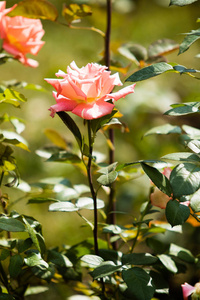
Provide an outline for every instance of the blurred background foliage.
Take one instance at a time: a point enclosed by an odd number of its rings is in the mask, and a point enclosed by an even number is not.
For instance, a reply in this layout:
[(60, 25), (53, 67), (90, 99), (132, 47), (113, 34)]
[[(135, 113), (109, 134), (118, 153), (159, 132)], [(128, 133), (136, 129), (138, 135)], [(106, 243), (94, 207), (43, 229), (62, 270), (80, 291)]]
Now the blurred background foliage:
[[(66, 72), (66, 67), (74, 60), (79, 67), (85, 65), (89, 62), (101, 62), (104, 48), (104, 40), (97, 32), (85, 30), (76, 30), (48, 21), (42, 21), (45, 31), (45, 35), (43, 39), (47, 42), (37, 56), (40, 66), (35, 69), (25, 67), (17, 62), (7, 63), (1, 66), (0, 81), (18, 80), (43, 86), (44, 91), (37, 91), (21, 89), (20, 91), (27, 97), (28, 101), (22, 104), (22, 109), (17, 110), (5, 104), (0, 105), (1, 113), (6, 112), (24, 119), (26, 123), (26, 129), (23, 134), (29, 145), (30, 153), (16, 149), (16, 155), (20, 174), (22, 179), (30, 184), (48, 177), (64, 177), (69, 179), (73, 184), (86, 183), (85, 179), (80, 170), (69, 164), (47, 162), (36, 154), (36, 150), (52, 143), (45, 135), (45, 129), (57, 130), (66, 140), (68, 144), (74, 151), (78, 151), (76, 142), (57, 116), (53, 120), (49, 115), (48, 109), (54, 102), (49, 85), (45, 82), (43, 78), (54, 78), (56, 72), (60, 69)], [(120, 163), (130, 162), (140, 159), (156, 159), (168, 153), (184, 150), (176, 135), (164, 136), (153, 135), (144, 137), (145, 132), (153, 127), (167, 123), (176, 124), (187, 124), (199, 128), (198, 116), (193, 115), (179, 118), (162, 115), (170, 108), (170, 104), (189, 101), (200, 101), (199, 90), (199, 81), (184, 75), (173, 74), (167, 74), (137, 83), (134, 94), (120, 100), (116, 106), (123, 115), (120, 120), (125, 123), (128, 128), (123, 133), (120, 129), (116, 129), (116, 160)], [(146, 48), (157, 40), (165, 38), (171, 39), (180, 44), (184, 38), (182, 34), (199, 27), (196, 21), (199, 16), (200, 0), (191, 5), (180, 8), (175, 6), (169, 7), (169, 0), (114, 0), (113, 5), (111, 43), (112, 59), (116, 66), (127, 67), (127, 72), (120, 73), (122, 82), (138, 68), (136, 64), (132, 63), (118, 52), (119, 47), (130, 42), (138, 44)], [(72, 245), (81, 241), (90, 235), (90, 228), (79, 228), (86, 224), (74, 213), (55, 213), (48, 212), (48, 205), (44, 204), (39, 205), (33, 204), (27, 205), (27, 200), (19, 190), (14, 191), (7, 191), (11, 197), (12, 208), (20, 213), (33, 215), (43, 226), (43, 232), (47, 246), (59, 245), (63, 243)], [(131, 211), (133, 216), (137, 216), (138, 208), (142, 202), (146, 200), (149, 192), (148, 188), (149, 180), (143, 176), (119, 186), (117, 197), (118, 209), (127, 212)], [(64, 22), (61, 12), (64, 3), (85, 3), (91, 6), (93, 14), (85, 19), (78, 25), (85, 26), (93, 26), (105, 32), (106, 24), (106, 0), (71, 1), (51, 0), (60, 13), (58, 20)], [(195, 57), (199, 52), (199, 43), (197, 42), (185, 53), (178, 56), (178, 50), (166, 56), (167, 62), (174, 62), (192, 68), (199, 69), (199, 57)], [(102, 133), (98, 133), (96, 144), (96, 151), (105, 153), (105, 146), (106, 140)], [(73, 115), (81, 130), (84, 130), (83, 120)], [(19, 1), (8, 0), (7, 7), (11, 6)], [(138, 177), (138, 172), (131, 173), (130, 177)], [(123, 224), (123, 216), (118, 216), (119, 221)], [(89, 213), (88, 218), (93, 217)], [(133, 221), (132, 216), (129, 223)]]

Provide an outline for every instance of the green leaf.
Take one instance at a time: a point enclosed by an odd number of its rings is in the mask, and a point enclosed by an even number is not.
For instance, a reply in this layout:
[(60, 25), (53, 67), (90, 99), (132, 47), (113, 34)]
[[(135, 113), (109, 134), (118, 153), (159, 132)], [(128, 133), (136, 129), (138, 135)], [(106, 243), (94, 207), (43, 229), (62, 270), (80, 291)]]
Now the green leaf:
[(114, 110), (111, 113), (111, 114), (106, 115), (100, 118), (94, 119), (90, 121), (91, 126), (94, 136), (96, 133), (99, 129), (110, 121), (112, 117), (116, 114), (117, 110), (116, 109), (112, 109)]
[(144, 171), (148, 176), (151, 180), (161, 191), (169, 196), (171, 196), (172, 192), (172, 188), (168, 179), (165, 175), (161, 173), (155, 168), (150, 166), (143, 162), (141, 162), (141, 165)]
[(73, 267), (73, 265), (71, 261), (63, 254), (53, 250), (48, 250), (48, 261), (50, 261), (54, 264), (61, 267), (67, 267), (65, 268)]
[(17, 247), (19, 253), (25, 252), (27, 250), (31, 247), (33, 243), (31, 238), (28, 238), (24, 240), (18, 240)]
[(117, 163), (117, 162), (114, 163), (106, 167), (101, 168), (98, 172), (104, 174), (100, 176), (97, 180), (97, 182), (101, 184), (102, 185), (108, 186), (113, 183), (116, 179), (118, 175), (118, 172), (116, 171), (115, 170)]
[(0, 300), (15, 300), (15, 298), (10, 295), (5, 293), (1, 293), (0, 296)]
[(193, 194), (191, 195), (189, 201), (190, 199), (190, 205), (192, 209), (195, 213), (200, 212), (200, 200), (199, 202), (200, 196), (200, 190), (198, 190)]
[(158, 257), (161, 262), (166, 269), (173, 273), (177, 273), (178, 271), (177, 267), (175, 263), (170, 256), (169, 256), (165, 254), (161, 254), (159, 255), (158, 256)]
[(16, 133), (11, 131), (4, 130), (0, 130), (0, 133), (2, 133), (4, 137), (3, 142), (6, 143), (13, 145), (17, 147), (22, 148), (22, 149), (30, 152), (30, 150), (29, 149), (26, 141), (23, 137)]
[(160, 63), (153, 64), (138, 71), (137, 71), (134, 73), (129, 77), (125, 80), (128, 81), (135, 82), (145, 80), (159, 75), (170, 70), (173, 70), (173, 67), (170, 65), (164, 62), (160, 62)]
[(190, 250), (189, 252), (189, 250), (172, 243), (170, 245), (169, 251), (169, 255), (172, 255), (177, 257), (185, 262), (190, 263), (195, 263), (195, 258), (191, 252)]
[(47, 159), (47, 162), (56, 162), (73, 163), (80, 163), (81, 161), (81, 159), (76, 155), (72, 153), (70, 153), (66, 151), (61, 151), (56, 153), (55, 153), (51, 155), (51, 157)]
[(170, 183), (172, 187), (174, 196), (176, 198), (178, 198), (183, 195), (188, 195), (192, 194), (197, 191), (200, 187), (200, 167), (190, 163), (184, 163), (177, 165), (172, 171), (170, 175)]
[(182, 126), (182, 127), (184, 131), (188, 134), (190, 138), (196, 139), (200, 139), (200, 130), (191, 126), (185, 125)]
[(165, 55), (170, 53), (178, 49), (179, 48), (179, 44), (178, 43), (170, 39), (160, 39), (150, 45), (148, 49), (148, 57), (152, 57)]
[(58, 116), (60, 117), (63, 122), (68, 128), (72, 133), (76, 139), (78, 144), (81, 150), (82, 148), (82, 138), (81, 133), (78, 127), (71, 117), (65, 112), (61, 111), (63, 112), (57, 112)]
[(172, 105), (173, 108), (164, 113), (166, 115), (177, 116), (181, 115), (185, 115), (193, 113), (195, 113), (199, 112), (199, 110), (200, 102), (193, 102), (189, 103), (184, 103)]
[(198, 0), (170, 0), (170, 5), (184, 6), (195, 2)]
[(64, 202), (64, 201), (62, 202), (58, 202), (54, 203), (49, 206), (49, 211), (64, 212), (73, 212), (78, 210), (79, 208), (76, 207), (73, 203), (69, 202)]
[(100, 257), (100, 256), (89, 254), (91, 255), (85, 255), (81, 257), (81, 261), (82, 261), (88, 264), (89, 265), (98, 266), (104, 261), (103, 258)]
[(104, 277), (112, 274), (121, 269), (122, 265), (116, 265), (111, 261), (104, 261), (106, 262), (102, 262), (99, 266), (94, 269), (94, 271), (90, 272), (91, 276), (95, 279), (99, 278), (103, 278)]
[(57, 146), (61, 148), (65, 149), (67, 148), (67, 144), (65, 139), (55, 130), (51, 129), (45, 129), (44, 133), (50, 141), (56, 145)]
[(27, 231), (28, 232), (31, 239), (33, 243), (39, 252), (41, 252), (40, 246), (37, 236), (37, 232), (35, 230), (24, 217), (22, 218), (24, 223), (25, 223)]
[(136, 267), (127, 270), (123, 270), (122, 273), (122, 277), (126, 284), (127, 284), (128, 288), (127, 293), (128, 291), (128, 296), (132, 296), (131, 297), (130, 299), (141, 300), (151, 300), (154, 294), (155, 289), (152, 284), (151, 282), (151, 278), (143, 269)]
[(150, 265), (156, 263), (158, 259), (154, 256), (148, 253), (133, 253), (129, 254), (124, 254), (122, 258), (122, 264), (139, 265)]
[(24, 295), (26, 296), (33, 295), (34, 295), (48, 291), (49, 288), (45, 286), (35, 286), (33, 287), (28, 287)]
[[(75, 205), (80, 209), (86, 209), (93, 210), (94, 208), (94, 202), (92, 198), (88, 197), (81, 197), (76, 201)], [(103, 200), (97, 199), (97, 209), (100, 209), (104, 207), (105, 205)]]
[(74, 3), (75, 4), (65, 5), (64, 5), (62, 13), (67, 22), (70, 24), (75, 21), (87, 16), (90, 16), (92, 13), (90, 6), (83, 4), (79, 5)]
[(48, 268), (48, 263), (43, 260), (40, 253), (38, 251), (34, 250), (28, 250), (26, 253), (27, 257), (24, 258), (24, 261), (26, 265), (30, 267), (39, 266), (43, 266), (44, 268)]
[(136, 63), (137, 64), (141, 61), (145, 61), (147, 58), (147, 52), (146, 48), (138, 44), (130, 43), (128, 43), (118, 48), (119, 53), (128, 59)]
[(144, 136), (147, 136), (153, 134), (164, 134), (179, 133), (180, 135), (181, 131), (181, 128), (178, 126), (174, 126), (170, 124), (166, 124), (164, 125), (158, 126), (151, 129), (144, 134)]
[(188, 206), (181, 204), (179, 201), (175, 200), (170, 200), (167, 204), (165, 214), (166, 212), (166, 217), (168, 222), (170, 223), (172, 227), (178, 225), (182, 225), (188, 218), (190, 214), (190, 210)]
[(23, 223), (20, 221), (16, 219), (13, 218), (3, 217), (4, 216), (0, 217), (0, 229), (3, 230), (13, 232), (25, 232), (26, 230), (26, 229)]
[(0, 261), (1, 261), (5, 260), (9, 255), (10, 257), (10, 251), (6, 249), (2, 249), (0, 256)]
[(16, 107), (20, 107), (20, 101), (22, 102), (26, 102), (27, 100), (24, 95), (10, 88), (6, 88), (8, 89), (5, 89), (3, 93), (0, 93), (0, 103), (6, 103), (11, 104)]
[(46, 0), (24, 0), (20, 2), (19, 2), (15, 8), (15, 9), (11, 11), (8, 15), (12, 17), (19, 15), (29, 18), (30, 18), (39, 19), (37, 18), (45, 19), (53, 21), (57, 20), (58, 14), (56, 7), (53, 4)]
[(188, 50), (191, 45), (200, 38), (200, 36), (199, 35), (195, 35), (196, 34), (192, 35), (189, 35), (185, 37), (183, 41), (180, 45), (179, 55), (180, 54), (181, 54)]
[(58, 202), (58, 200), (54, 198), (38, 197), (33, 197), (35, 198), (30, 198), (27, 203), (30, 204), (36, 204), (34, 203), (38, 204), (41, 204), (51, 202)]
[(187, 145), (192, 151), (198, 154), (200, 154), (200, 141), (198, 140), (191, 140)]
[(166, 155), (162, 157), (162, 159), (171, 161), (186, 162), (195, 163), (199, 163), (200, 161), (200, 156), (196, 154), (189, 152), (177, 152), (175, 153), (171, 153)]
[(12, 257), (11, 255), (9, 266), (9, 273), (11, 277), (12, 278), (16, 278), (18, 277), (22, 270), (23, 262), (23, 258), (19, 255), (13, 255)]

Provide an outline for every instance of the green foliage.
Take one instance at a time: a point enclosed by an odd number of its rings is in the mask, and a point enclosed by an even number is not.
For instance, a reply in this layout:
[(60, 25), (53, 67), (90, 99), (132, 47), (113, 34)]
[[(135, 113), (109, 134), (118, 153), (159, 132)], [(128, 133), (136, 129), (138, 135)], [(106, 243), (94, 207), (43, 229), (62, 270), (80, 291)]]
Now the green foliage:
[(54, 21), (57, 19), (58, 15), (57, 9), (49, 1), (45, 0), (32, 0), (31, 2), (28, 0), (24, 0), (20, 2), (19, 2), (15, 9), (10, 12), (9, 15), (9, 16), (13, 17), (19, 15), (29, 18), (33, 18), (38, 19), (38, 18), (45, 19), (49, 20)]
[(69, 5), (64, 5), (62, 13), (64, 17), (68, 24), (70, 24), (78, 20), (79, 20), (84, 17), (89, 16), (92, 14), (91, 7), (85, 4), (77, 5), (79, 4), (71, 4)]
[(176, 200), (171, 200), (167, 203), (166, 210), (166, 216), (168, 221), (172, 226), (181, 225), (187, 220), (190, 214), (190, 210), (188, 207)]
[(170, 5), (184, 6), (195, 2), (198, 0), (170, 0)]

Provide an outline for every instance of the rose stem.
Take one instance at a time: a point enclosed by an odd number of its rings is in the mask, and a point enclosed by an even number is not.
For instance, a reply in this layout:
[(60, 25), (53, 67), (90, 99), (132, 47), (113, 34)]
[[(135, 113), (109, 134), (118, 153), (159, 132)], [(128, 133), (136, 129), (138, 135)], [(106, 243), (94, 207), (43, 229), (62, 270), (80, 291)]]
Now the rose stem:
[(93, 147), (93, 143), (91, 133), (91, 124), (89, 120), (87, 122), (88, 133), (89, 151), (89, 156), (87, 166), (87, 171), (88, 179), (91, 195), (93, 199), (94, 207), (94, 230), (93, 228), (94, 244), (95, 253), (97, 256), (99, 252), (98, 247), (98, 219), (97, 204), (97, 200), (96, 193), (93, 186), (91, 171), (92, 157)]
[[(3, 170), (0, 177), (0, 202), (2, 206), (3, 210), (3, 212), (7, 215), (8, 215), (8, 211), (6, 207), (7, 205), (6, 201), (5, 201), (3, 196), (2, 193), (1, 187), (4, 175), (4, 174)], [(11, 234), (8, 230), (7, 232), (7, 238), (9, 239), (11, 238)]]
[[(105, 63), (108, 68), (108, 71), (110, 68), (110, 43), (111, 29), (111, 25), (112, 5), (112, 0), (107, 0), (107, 26), (105, 38)], [(116, 223), (116, 215), (114, 212), (116, 209), (115, 191), (114, 182), (110, 187), (109, 199), (108, 210), (107, 223), (115, 225)], [(111, 147), (109, 150), (109, 164), (115, 163), (114, 162), (114, 157), (115, 151), (113, 146), (111, 150)], [(114, 145), (114, 130), (110, 128), (109, 133), (109, 138), (112, 144), (113, 145)], [(112, 243), (113, 249), (116, 250), (116, 243)], [(109, 212), (112, 212), (110, 215)]]

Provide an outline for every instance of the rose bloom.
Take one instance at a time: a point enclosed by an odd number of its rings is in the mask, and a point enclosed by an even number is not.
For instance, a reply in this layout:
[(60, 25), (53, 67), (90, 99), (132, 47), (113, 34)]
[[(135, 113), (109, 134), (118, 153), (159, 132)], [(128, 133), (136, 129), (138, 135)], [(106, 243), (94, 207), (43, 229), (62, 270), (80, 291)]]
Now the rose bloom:
[(191, 294), (192, 296), (192, 300), (199, 300), (200, 298), (200, 283), (196, 283), (195, 286), (191, 286), (190, 284), (186, 283), (185, 283), (181, 285), (183, 294), (183, 298), (184, 300), (188, 300), (188, 298)]
[(54, 90), (53, 95), (57, 103), (49, 108), (52, 118), (56, 112), (65, 111), (70, 111), (84, 119), (90, 120), (98, 118), (111, 113), (114, 107), (114, 102), (127, 95), (134, 92), (135, 84), (124, 88), (115, 93), (111, 93), (115, 85), (122, 86), (118, 73), (111, 75), (111, 72), (107, 70), (107, 67), (94, 63), (89, 63), (84, 67), (78, 68), (74, 61), (67, 68), (67, 74), (59, 70), (56, 74), (57, 77), (62, 77), (62, 79), (44, 79), (55, 88), (56, 92)]
[(22, 63), (28, 66), (34, 67), (38, 67), (38, 62), (32, 59), (27, 58), (25, 55), (29, 53), (33, 55), (36, 55), (44, 44), (44, 42), (40, 40), (44, 34), (44, 31), (40, 20), (33, 19), (27, 18), (20, 16), (10, 17), (6, 15), (15, 8), (17, 4), (12, 7), (8, 9), (5, 8), (6, 4), (6, 1), (0, 1), (0, 37), (3, 41), (2, 48), (6, 51), (12, 55)]

